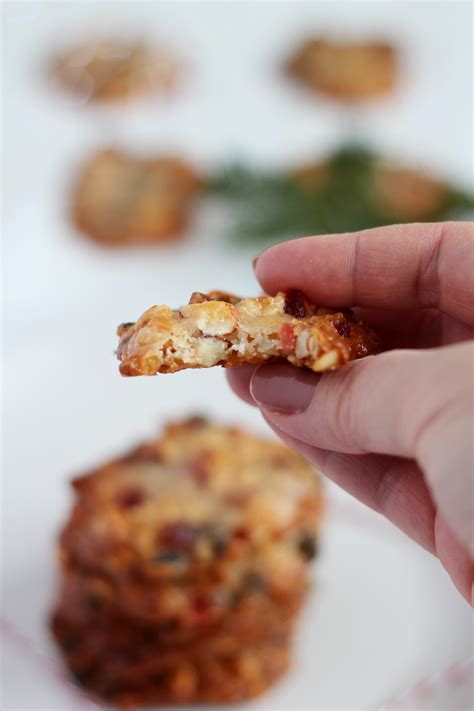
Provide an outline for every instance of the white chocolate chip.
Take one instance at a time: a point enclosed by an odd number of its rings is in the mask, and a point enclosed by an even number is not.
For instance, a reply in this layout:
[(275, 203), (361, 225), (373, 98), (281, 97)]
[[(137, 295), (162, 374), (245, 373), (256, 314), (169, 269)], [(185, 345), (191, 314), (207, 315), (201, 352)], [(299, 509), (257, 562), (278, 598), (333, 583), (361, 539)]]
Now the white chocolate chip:
[(224, 356), (227, 349), (227, 344), (224, 342), (215, 338), (202, 338), (197, 345), (196, 354), (200, 364), (206, 367), (214, 365), (220, 361)]

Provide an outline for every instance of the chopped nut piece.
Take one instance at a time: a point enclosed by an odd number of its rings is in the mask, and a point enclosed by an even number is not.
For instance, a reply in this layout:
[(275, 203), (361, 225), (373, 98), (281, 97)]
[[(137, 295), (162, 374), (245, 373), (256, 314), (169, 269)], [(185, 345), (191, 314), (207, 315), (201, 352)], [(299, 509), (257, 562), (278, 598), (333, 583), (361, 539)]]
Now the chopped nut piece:
[(323, 355), (318, 359), (314, 365), (314, 370), (318, 372), (329, 370), (333, 369), (339, 365), (339, 354), (337, 350), (331, 350)]

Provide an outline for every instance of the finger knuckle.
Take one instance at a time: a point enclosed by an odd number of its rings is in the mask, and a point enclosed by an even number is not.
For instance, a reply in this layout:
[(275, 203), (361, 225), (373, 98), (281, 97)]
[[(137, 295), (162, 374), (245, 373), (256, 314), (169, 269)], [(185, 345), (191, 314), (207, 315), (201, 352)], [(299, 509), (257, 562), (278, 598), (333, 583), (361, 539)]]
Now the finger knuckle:
[(344, 449), (353, 453), (363, 453), (367, 451), (364, 447), (360, 429), (361, 413), (360, 409), (361, 397), (365, 390), (364, 379), (365, 379), (363, 363), (354, 363), (340, 370), (337, 379), (336, 389), (333, 393), (333, 416), (329, 419), (333, 438), (344, 443)]

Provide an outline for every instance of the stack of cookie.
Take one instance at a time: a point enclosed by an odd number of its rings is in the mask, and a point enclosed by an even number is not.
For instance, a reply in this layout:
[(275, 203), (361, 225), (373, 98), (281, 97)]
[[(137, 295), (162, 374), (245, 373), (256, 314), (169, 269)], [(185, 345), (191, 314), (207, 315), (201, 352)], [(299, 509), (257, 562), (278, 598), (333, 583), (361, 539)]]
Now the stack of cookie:
[(288, 668), (291, 633), (308, 585), (308, 561), (314, 557), (322, 504), (319, 480), (308, 463), (279, 443), (261, 440), (237, 429), (213, 425), (198, 417), (167, 426), (164, 435), (72, 482), (77, 496), (74, 508), (60, 539), (61, 589), (52, 620), (52, 630), (77, 681), (104, 698), (119, 705), (205, 701), (235, 701), (258, 695)]

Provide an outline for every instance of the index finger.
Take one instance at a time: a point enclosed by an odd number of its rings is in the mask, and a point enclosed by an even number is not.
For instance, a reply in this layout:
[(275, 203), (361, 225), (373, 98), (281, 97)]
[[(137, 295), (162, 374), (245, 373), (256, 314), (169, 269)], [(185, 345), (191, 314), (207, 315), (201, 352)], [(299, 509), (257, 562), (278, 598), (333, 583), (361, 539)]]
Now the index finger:
[(395, 225), (346, 234), (309, 237), (282, 243), (269, 248), (258, 257), (255, 267), (257, 277), (265, 291), (271, 294), (290, 289), (300, 289), (315, 303), (328, 306), (347, 307), (356, 306), (391, 309), (435, 308), (465, 323), (474, 325), (474, 223), (452, 222), (429, 224)]

